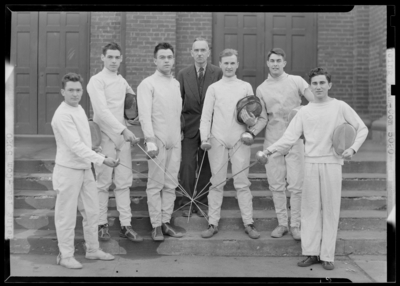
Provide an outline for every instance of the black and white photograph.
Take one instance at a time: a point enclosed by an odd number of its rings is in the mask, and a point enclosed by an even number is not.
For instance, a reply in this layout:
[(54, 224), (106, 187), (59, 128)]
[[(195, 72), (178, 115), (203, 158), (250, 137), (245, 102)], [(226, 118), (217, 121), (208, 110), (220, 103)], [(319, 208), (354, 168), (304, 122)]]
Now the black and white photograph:
[(395, 102), (396, 84), (395, 29), (396, 5), (229, 5), (154, 5), (149, 3), (127, 5), (113, 4), (5, 4), (5, 99), (4, 282), (139, 283), (305, 283), (379, 283), (396, 281), (396, 247)]

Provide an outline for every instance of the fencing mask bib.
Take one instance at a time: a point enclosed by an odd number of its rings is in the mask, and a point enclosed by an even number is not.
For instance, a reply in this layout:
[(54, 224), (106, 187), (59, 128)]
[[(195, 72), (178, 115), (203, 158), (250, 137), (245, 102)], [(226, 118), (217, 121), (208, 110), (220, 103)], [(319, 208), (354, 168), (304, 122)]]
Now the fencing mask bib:
[(257, 121), (257, 119), (260, 115), (262, 111), (262, 107), (260, 99), (256, 96), (252, 95), (251, 96), (247, 96), (238, 101), (236, 106), (237, 116), (236, 116), (238, 123), (246, 125), (250, 127), (251, 126), (255, 125)]

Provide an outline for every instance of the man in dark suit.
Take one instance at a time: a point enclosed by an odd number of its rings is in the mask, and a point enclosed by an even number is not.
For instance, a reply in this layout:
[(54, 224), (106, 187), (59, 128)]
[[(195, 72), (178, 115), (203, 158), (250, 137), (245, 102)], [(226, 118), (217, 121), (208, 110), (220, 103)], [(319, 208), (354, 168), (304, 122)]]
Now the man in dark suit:
[[(197, 179), (195, 174), (199, 172), (200, 164), (202, 166), (196, 188), (198, 197), (196, 200), (198, 207), (194, 204), (191, 205), (192, 212), (197, 213), (200, 217), (207, 213), (207, 193), (209, 186), (203, 190), (203, 188), (209, 183), (211, 176), (211, 172), (207, 153), (204, 157), (204, 151), (199, 148), (201, 143), (199, 128), (204, 99), (208, 86), (222, 78), (222, 70), (218, 67), (207, 62), (210, 52), (209, 46), (207, 40), (203, 38), (196, 38), (192, 46), (191, 55), (194, 59), (194, 64), (179, 71), (177, 79), (180, 83), (181, 94), (183, 101), (183, 106), (182, 113), (184, 118), (185, 124), (183, 132), (184, 138), (182, 142), (182, 158), (180, 172), (181, 185), (192, 198)], [(190, 207), (190, 203), (183, 208), (183, 216), (191, 216)], [(181, 207), (191, 200), (184, 195), (179, 203)], [(204, 160), (202, 164), (203, 156)]]

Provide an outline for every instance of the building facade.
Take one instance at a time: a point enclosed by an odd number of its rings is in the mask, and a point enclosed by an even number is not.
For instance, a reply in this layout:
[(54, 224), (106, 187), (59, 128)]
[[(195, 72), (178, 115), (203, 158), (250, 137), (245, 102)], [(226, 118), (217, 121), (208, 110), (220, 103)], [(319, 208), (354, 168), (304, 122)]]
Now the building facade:
[[(356, 6), (351, 12), (341, 13), (246, 13), (182, 12), (17, 12), (12, 14), (11, 57), (12, 63), (16, 65), (15, 134), (52, 134), (50, 122), (55, 110), (63, 99), (59, 92), (61, 77), (67, 72), (78, 72), (87, 80), (102, 69), (101, 46), (113, 40), (122, 46), (124, 59), (119, 71), (135, 91), (140, 82), (155, 71), (153, 60), (153, 51), (156, 44), (163, 41), (171, 43), (175, 48), (175, 73), (192, 63), (190, 51), (194, 37), (202, 36), (211, 43), (210, 63), (218, 64), (218, 55), (225, 47), (238, 49), (240, 62), (238, 77), (251, 83), (254, 90), (269, 75), (265, 62), (267, 52), (274, 47), (281, 47), (286, 51), (288, 64), (285, 69), (288, 73), (300, 75), (308, 81), (307, 72), (316, 65), (327, 68), (332, 74), (333, 87), (330, 92), (331, 96), (345, 101), (357, 111), (368, 125), (386, 114), (386, 24), (387, 6)], [(88, 115), (92, 115), (89, 99), (86, 93), (81, 102)]]

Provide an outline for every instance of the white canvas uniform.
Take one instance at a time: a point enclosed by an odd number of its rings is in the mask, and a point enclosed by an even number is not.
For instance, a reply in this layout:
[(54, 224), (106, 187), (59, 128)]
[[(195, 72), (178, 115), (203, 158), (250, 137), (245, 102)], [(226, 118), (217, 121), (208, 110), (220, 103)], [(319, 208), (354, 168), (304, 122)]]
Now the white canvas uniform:
[[(122, 76), (103, 68), (103, 70), (96, 75), (92, 76), (87, 86), (87, 90), (90, 97), (94, 113), (93, 121), (99, 125), (101, 132), (101, 141), (102, 153), (107, 156), (113, 158), (120, 158), (121, 164), (131, 167), (131, 155), (130, 142), (125, 142), (121, 133), (127, 127), (124, 118), (124, 105), (126, 92), (134, 94), (133, 90)], [(108, 222), (107, 217), (109, 193), (109, 188), (114, 181), (115, 186), (114, 193), (121, 226), (131, 226), (130, 189), (133, 177), (132, 171), (125, 167), (120, 165), (113, 169), (106, 166), (100, 166), (95, 168), (97, 176), (97, 186), (99, 194), (99, 202), (100, 212), (99, 225), (104, 224)], [(120, 150), (118, 153), (116, 148)]]
[(180, 166), (181, 154), (181, 131), (180, 120), (182, 105), (179, 82), (170, 75), (168, 76), (156, 71), (154, 74), (148, 77), (141, 82), (137, 89), (138, 93), (137, 97), (138, 103), (139, 118), (145, 139), (155, 139), (159, 152), (158, 156), (153, 160), (148, 160), (148, 167), (149, 167), (147, 188), (148, 206), (151, 223), (154, 228), (170, 222), (176, 196), (175, 191), (178, 185), (178, 175)]
[[(206, 93), (200, 124), (200, 134), (202, 142), (210, 138), (211, 148), (208, 152), (208, 156), (212, 174), (210, 190), (208, 196), (209, 211), (208, 209), (209, 223), (218, 226), (223, 198), (223, 188), (225, 183), (219, 184), (227, 179), (227, 167), (228, 155), (231, 162), (233, 175), (238, 172), (249, 166), (251, 149), (250, 147), (243, 144), (240, 140), (242, 133), (246, 131), (246, 126), (238, 123), (236, 119), (236, 105), (239, 100), (249, 95), (253, 95), (253, 91), (250, 84), (239, 79), (235, 76), (231, 78), (225, 77), (209, 86)], [(244, 225), (253, 224), (253, 219), (252, 195), (249, 187), (251, 184), (247, 177), (249, 170), (247, 169), (234, 177), (234, 184), (237, 194), (240, 209)]]
[(281, 139), (266, 149), (270, 151), (276, 150), (280, 152), (285, 150), (296, 142), (303, 132), (305, 139), (305, 169), (301, 213), (302, 237), (301, 242), (303, 255), (315, 256), (319, 255), (321, 260), (333, 262), (334, 258), (336, 241), (340, 210), (341, 196), (342, 171), (343, 159), (335, 155), (332, 143), (333, 132), (336, 127), (347, 122), (357, 129), (357, 135), (354, 143), (351, 147), (356, 153), (368, 135), (368, 129), (354, 110), (343, 101), (334, 99), (323, 103), (310, 103), (299, 111), (293, 119)]
[[(288, 227), (288, 217), (286, 193), (286, 188), (291, 194), (290, 202), (291, 208), (291, 216), (290, 227), (299, 227), (301, 218), (300, 210), (301, 208), (301, 196), (304, 173), (304, 144), (302, 139), (299, 139), (291, 149), (283, 150), (279, 153), (276, 153), (269, 158), (269, 162), (265, 165), (269, 187), (273, 195), (274, 205), (278, 220), (279, 225)], [(262, 99), (263, 107), (267, 110), (268, 118), (265, 134), (264, 149), (268, 147), (279, 139), (285, 131), (288, 125), (288, 114), (295, 108), (301, 105), (301, 97), (308, 86), (307, 82), (299, 76), (290, 75), (284, 73), (280, 76), (275, 78), (270, 75), (256, 90), (256, 95)]]
[(52, 177), (53, 187), (57, 194), (55, 209), (55, 222), (58, 244), (62, 259), (74, 256), (74, 231), (76, 224), (77, 208), (83, 217), (83, 223), (84, 237), (88, 250), (97, 250), (99, 247), (97, 232), (98, 216), (98, 197), (94, 177), (91, 168), (91, 162), (98, 166), (103, 164), (104, 158), (91, 149), (92, 144), (91, 139), (90, 129), (87, 116), (81, 106), (74, 107), (62, 102), (55, 112), (51, 124), (55, 137), (57, 148), (55, 162), (55, 166)]

